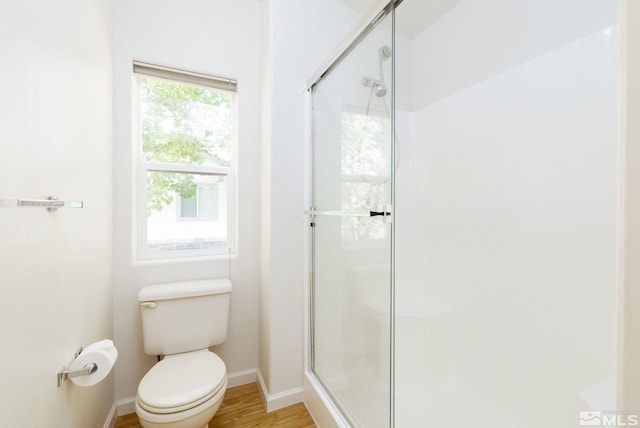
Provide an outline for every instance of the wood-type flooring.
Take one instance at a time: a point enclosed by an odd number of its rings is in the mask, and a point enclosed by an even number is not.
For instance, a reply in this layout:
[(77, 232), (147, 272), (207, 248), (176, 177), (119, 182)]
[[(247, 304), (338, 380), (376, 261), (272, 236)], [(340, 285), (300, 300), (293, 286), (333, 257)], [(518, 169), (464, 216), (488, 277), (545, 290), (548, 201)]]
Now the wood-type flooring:
[[(215, 428), (232, 427), (236, 428), (269, 427), (294, 428), (311, 428), (316, 427), (306, 408), (302, 403), (280, 409), (271, 413), (267, 413), (256, 383), (254, 383), (227, 389), (223, 402), (213, 419), (209, 423), (209, 428)], [(142, 428), (135, 413), (118, 417), (115, 428)]]

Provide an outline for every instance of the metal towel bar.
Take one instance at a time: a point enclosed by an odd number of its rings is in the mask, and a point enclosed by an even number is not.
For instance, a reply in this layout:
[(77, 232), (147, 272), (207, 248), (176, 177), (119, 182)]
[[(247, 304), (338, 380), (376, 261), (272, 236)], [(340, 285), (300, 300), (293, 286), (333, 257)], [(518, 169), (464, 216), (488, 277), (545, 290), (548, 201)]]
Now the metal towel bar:
[(56, 211), (60, 208), (83, 208), (83, 201), (67, 201), (57, 200), (57, 197), (50, 196), (45, 199), (12, 198), (0, 198), (0, 207), (44, 207), (51, 211)]

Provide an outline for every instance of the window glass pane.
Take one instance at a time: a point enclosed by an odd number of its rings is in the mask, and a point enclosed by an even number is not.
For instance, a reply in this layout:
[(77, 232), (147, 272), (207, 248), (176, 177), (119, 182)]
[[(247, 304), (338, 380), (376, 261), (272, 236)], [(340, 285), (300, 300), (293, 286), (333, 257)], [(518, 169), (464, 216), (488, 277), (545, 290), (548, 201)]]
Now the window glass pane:
[[(228, 248), (227, 225), (227, 177), (201, 174), (190, 174), (162, 172), (149, 172), (147, 176), (147, 241), (146, 245), (149, 252), (182, 250), (219, 249), (223, 252)], [(182, 207), (177, 205), (191, 201), (197, 201), (197, 207), (193, 211), (194, 215), (190, 218), (180, 215)], [(202, 202), (200, 196), (205, 202), (205, 210), (213, 210), (218, 215), (200, 218)], [(211, 198), (210, 192), (198, 192), (199, 187), (206, 189), (211, 189), (215, 186), (217, 190), (215, 198)]]
[(234, 94), (220, 91), (210, 88), (200, 87), (147, 77), (141, 77), (141, 115), (143, 159), (148, 162), (203, 165), (229, 167), (231, 163), (231, 146), (233, 130), (232, 106)]
[(189, 198), (180, 197), (180, 217), (184, 218), (188, 218), (197, 217), (197, 202), (198, 202), (196, 197), (187, 197)]
[(199, 218), (208, 218), (213, 219), (217, 215), (216, 206), (216, 202), (215, 187), (211, 186), (204, 187), (198, 187), (198, 202), (197, 213)]

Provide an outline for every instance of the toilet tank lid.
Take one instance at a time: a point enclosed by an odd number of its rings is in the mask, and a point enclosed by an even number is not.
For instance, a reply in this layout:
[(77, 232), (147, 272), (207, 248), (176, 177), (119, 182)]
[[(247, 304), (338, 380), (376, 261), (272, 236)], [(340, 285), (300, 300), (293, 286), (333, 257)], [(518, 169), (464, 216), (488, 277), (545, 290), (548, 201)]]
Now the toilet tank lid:
[(138, 294), (138, 301), (142, 302), (156, 300), (165, 300), (228, 293), (232, 291), (232, 285), (229, 279), (208, 279), (202, 280), (168, 283), (144, 286)]

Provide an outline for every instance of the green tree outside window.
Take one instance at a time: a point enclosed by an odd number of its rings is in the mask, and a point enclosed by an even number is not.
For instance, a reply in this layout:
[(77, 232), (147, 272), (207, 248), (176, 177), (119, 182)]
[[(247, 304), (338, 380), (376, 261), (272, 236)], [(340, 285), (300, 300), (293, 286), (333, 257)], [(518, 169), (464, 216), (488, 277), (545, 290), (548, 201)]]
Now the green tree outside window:
[[(228, 93), (210, 88), (200, 87), (152, 78), (143, 78), (141, 99), (142, 141), (142, 153), (145, 161), (157, 163), (203, 165), (225, 167), (231, 166), (232, 142), (232, 96)], [(176, 195), (186, 198), (194, 197), (197, 192), (197, 186), (194, 182), (193, 175), (158, 172), (151, 172), (147, 179), (147, 215), (161, 211), (173, 202)]]

